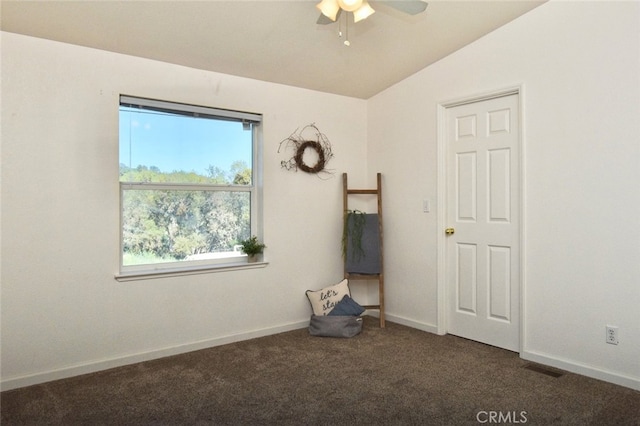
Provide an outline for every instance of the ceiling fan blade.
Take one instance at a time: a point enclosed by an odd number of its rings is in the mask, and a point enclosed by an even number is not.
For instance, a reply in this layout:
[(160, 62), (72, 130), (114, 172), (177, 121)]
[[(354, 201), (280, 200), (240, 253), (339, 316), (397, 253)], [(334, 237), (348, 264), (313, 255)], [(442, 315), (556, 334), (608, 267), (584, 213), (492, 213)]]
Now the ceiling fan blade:
[(381, 3), (400, 11), (411, 15), (415, 15), (421, 13), (425, 11), (428, 5), (429, 4), (425, 2), (420, 0), (392, 0), (388, 1), (376, 1), (376, 3)]
[(321, 13), (316, 23), (320, 25), (324, 25), (331, 24), (337, 21), (340, 17), (342, 10), (340, 9), (337, 14), (336, 17), (336, 21), (333, 21), (328, 17), (322, 14)]

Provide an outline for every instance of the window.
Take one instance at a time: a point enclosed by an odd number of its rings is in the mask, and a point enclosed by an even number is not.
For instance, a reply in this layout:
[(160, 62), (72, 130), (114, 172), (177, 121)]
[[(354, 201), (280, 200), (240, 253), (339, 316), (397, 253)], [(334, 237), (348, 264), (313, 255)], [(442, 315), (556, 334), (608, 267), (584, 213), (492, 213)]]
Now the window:
[(260, 222), (261, 181), (259, 161), (260, 115), (125, 96), (121, 96), (119, 113), (120, 131), (119, 137), (121, 240), (121, 276), (205, 269), (239, 263), (244, 257), (237, 246), (240, 241), (254, 235), (261, 235)]

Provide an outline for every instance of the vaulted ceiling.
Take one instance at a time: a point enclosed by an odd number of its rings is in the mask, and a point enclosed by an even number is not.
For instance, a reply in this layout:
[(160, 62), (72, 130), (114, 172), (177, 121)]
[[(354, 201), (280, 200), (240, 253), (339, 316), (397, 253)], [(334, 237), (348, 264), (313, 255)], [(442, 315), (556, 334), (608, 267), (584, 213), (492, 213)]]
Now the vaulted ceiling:
[(369, 1), (376, 11), (370, 18), (355, 24), (351, 21), (348, 28), (351, 47), (343, 45), (344, 37), (338, 38), (338, 24), (318, 25), (317, 1), (300, 0), (288, 1), (234, 1), (200, 0), (121, 1), (111, 0), (62, 1), (54, 0), (40, 1), (2, 0), (0, 12), (2, 30), (213, 71), (342, 95), (366, 99), (531, 10), (545, 1), (463, 1), (443, 0), (431, 1), (425, 12), (414, 16), (401, 13), (382, 2)]

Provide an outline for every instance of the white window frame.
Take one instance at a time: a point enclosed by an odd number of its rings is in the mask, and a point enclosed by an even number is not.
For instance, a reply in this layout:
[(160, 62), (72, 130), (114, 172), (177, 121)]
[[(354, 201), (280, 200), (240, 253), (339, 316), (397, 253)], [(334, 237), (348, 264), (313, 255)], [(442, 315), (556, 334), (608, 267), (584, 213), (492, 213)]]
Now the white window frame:
[(256, 235), (263, 241), (263, 226), (262, 209), (263, 197), (262, 158), (262, 133), (261, 128), (262, 114), (221, 109), (131, 96), (121, 95), (118, 107), (126, 106), (188, 115), (241, 122), (252, 130), (252, 174), (251, 185), (184, 184), (174, 183), (132, 182), (119, 182), (119, 252), (119, 273), (114, 276), (119, 281), (125, 281), (156, 278), (168, 276), (187, 275), (243, 269), (266, 267), (267, 261), (247, 263), (247, 256), (239, 252), (228, 252), (213, 259), (184, 261), (141, 265), (124, 265), (123, 258), (124, 245), (123, 236), (123, 195), (125, 190), (181, 190), (250, 192), (250, 223), (251, 235)]

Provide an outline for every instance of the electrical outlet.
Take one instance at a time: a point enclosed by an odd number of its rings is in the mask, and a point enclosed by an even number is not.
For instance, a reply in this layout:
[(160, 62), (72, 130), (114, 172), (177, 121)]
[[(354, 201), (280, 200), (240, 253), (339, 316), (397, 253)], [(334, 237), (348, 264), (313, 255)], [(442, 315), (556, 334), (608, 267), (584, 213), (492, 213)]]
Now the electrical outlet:
[(616, 326), (611, 326), (607, 325), (606, 328), (606, 343), (616, 345), (619, 343), (618, 332), (618, 327)]

